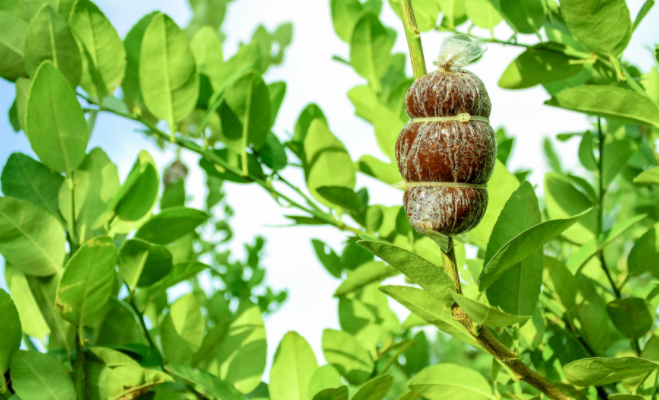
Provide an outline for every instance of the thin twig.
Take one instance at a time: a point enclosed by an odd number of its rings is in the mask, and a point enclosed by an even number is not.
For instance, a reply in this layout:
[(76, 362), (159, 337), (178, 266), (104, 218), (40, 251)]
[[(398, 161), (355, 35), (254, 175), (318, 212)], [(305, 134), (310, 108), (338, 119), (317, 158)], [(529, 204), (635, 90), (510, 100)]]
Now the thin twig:
[(421, 38), (414, 14), (411, 0), (401, 0), (401, 15), (403, 22), (407, 39), (414, 76), (415, 79), (419, 79), (427, 73)]
[(128, 302), (131, 307), (137, 315), (143, 334), (149, 345), (159, 356), (162, 364), (163, 358), (161, 353), (159, 349), (156, 345), (151, 336), (147, 326), (144, 319), (144, 315), (139, 309), (136, 304), (134, 300), (133, 295), (127, 285), (129, 291)]

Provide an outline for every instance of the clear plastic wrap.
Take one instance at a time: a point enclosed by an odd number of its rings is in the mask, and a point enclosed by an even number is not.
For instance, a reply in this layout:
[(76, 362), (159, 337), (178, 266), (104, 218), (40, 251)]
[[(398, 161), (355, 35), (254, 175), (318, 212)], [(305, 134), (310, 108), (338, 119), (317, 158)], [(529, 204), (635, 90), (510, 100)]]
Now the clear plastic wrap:
[(440, 53), (437, 65), (441, 70), (450, 70), (456, 68), (461, 68), (469, 64), (473, 61), (481, 57), (488, 48), (481, 39), (468, 36), (460, 33), (459, 35), (451, 36), (444, 39), (440, 49)]

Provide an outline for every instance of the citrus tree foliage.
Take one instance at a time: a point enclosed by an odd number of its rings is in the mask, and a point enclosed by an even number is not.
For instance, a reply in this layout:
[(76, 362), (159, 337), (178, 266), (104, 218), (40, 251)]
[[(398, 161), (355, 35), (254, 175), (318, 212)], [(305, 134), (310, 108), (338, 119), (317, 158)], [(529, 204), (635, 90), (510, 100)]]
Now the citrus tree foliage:
[[(272, 131), (286, 92), (286, 83), (264, 80), (266, 70), (283, 62), (294, 31), (289, 23), (270, 31), (261, 27), (232, 56), (223, 52), (221, 27), (230, 0), (189, 0), (194, 16), (188, 27), (179, 27), (169, 16), (156, 12), (144, 16), (122, 39), (100, 9), (91, 1), (0, 0), (0, 76), (15, 84), (15, 101), (8, 112), (14, 131), (27, 137), (38, 160), (17, 152), (4, 161), (0, 207), (0, 252), (5, 260), (5, 280), (10, 294), (0, 290), (0, 400), (74, 399), (365, 400), (534, 399), (543, 396), (508, 360), (494, 357), (475, 338), (486, 329), (517, 363), (537, 372), (552, 385), (554, 399), (650, 399), (656, 397), (659, 360), (659, 337), (653, 333), (659, 291), (653, 282), (659, 275), (659, 157), (655, 145), (659, 132), (659, 77), (656, 67), (643, 71), (621, 58), (630, 38), (655, 2), (650, 0), (632, 17), (624, 0), (501, 1), (479, 0), (412, 0), (421, 31), (461, 32), (475, 26), (488, 30), (505, 23), (516, 33), (509, 41), (485, 37), (490, 43), (525, 47), (497, 83), (512, 91), (542, 84), (550, 99), (545, 104), (593, 116), (592, 130), (557, 134), (557, 141), (578, 141), (579, 171), (566, 170), (548, 138), (543, 146), (551, 171), (544, 176), (543, 198), (526, 179), (530, 171), (509, 171), (506, 167), (516, 140), (502, 128), (497, 131), (498, 161), (489, 187), (490, 203), (482, 223), (454, 248), (463, 288), (460, 294), (442, 268), (442, 254), (437, 244), (413, 231), (401, 206), (384, 207), (355, 184), (359, 173), (389, 185), (401, 180), (394, 156), (395, 137), (408, 121), (403, 100), (411, 82), (406, 54), (391, 52), (402, 26), (385, 26), (379, 16), (383, 6), (400, 13), (400, 0), (330, 0), (328, 16), (350, 59), (334, 56), (364, 80), (346, 94), (357, 115), (371, 124), (379, 149), (354, 161), (318, 104), (305, 106), (289, 136)], [(238, 261), (229, 252), (231, 206), (224, 201), (223, 181), (259, 186), (277, 201), (292, 225), (323, 225), (346, 233), (343, 248), (333, 250), (319, 238), (309, 241), (329, 279), (336, 279), (340, 330), (325, 329), (319, 355), (301, 335), (289, 331), (279, 344), (267, 343), (263, 315), (275, 311), (287, 297), (266, 286), (260, 258), (265, 242), (261, 237), (246, 245), (247, 259)], [(177, 160), (164, 167), (142, 150), (123, 182), (105, 151), (88, 145), (98, 113), (110, 113), (133, 121), (162, 147), (195, 153), (208, 181), (204, 210), (190, 209), (184, 183), (190, 167)], [(286, 169), (302, 168), (307, 188), (297, 188), (284, 178)], [(451, 309), (460, 308), (475, 324), (469, 329), (454, 319)], [(407, 286), (380, 285), (385, 279), (404, 273)], [(391, 300), (411, 311), (404, 321), (390, 309)], [(278, 347), (265, 378), (267, 347)]]

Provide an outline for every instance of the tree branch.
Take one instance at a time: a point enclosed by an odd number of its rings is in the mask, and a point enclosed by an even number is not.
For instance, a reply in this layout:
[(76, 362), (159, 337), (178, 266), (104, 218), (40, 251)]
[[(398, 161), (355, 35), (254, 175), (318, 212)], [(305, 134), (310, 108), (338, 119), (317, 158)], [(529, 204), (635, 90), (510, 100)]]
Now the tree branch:
[(409, 49), (411, 62), (413, 68), (414, 78), (418, 79), (427, 74), (425, 61), (420, 34), (415, 18), (412, 5), (411, 0), (398, 0), (402, 2), (400, 6), (401, 11), (401, 15), (403, 22)]

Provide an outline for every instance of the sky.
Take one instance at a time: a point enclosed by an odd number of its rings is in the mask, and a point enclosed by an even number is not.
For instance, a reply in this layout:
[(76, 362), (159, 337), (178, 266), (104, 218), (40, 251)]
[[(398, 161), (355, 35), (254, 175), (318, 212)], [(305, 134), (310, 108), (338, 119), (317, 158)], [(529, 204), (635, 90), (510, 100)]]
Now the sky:
[[(284, 21), (294, 23), (294, 38), (282, 66), (272, 67), (265, 76), (266, 82), (287, 81), (287, 93), (274, 130), (282, 140), (290, 137), (299, 112), (310, 102), (318, 103), (328, 118), (331, 131), (343, 141), (354, 160), (367, 153), (381, 157), (375, 139), (372, 126), (354, 115), (354, 109), (346, 94), (351, 88), (365, 83), (350, 67), (331, 60), (334, 54), (349, 60), (349, 46), (337, 37), (332, 26), (328, 0), (236, 0), (230, 4), (223, 29), (227, 36), (224, 45), (224, 56), (235, 53), (240, 42), (248, 42), (257, 26), (262, 24), (271, 31)], [(269, 358), (273, 355), (280, 340), (287, 331), (295, 330), (306, 339), (321, 358), (321, 335), (324, 328), (339, 328), (337, 312), (338, 301), (331, 296), (341, 282), (327, 274), (317, 260), (310, 243), (311, 238), (320, 238), (337, 250), (347, 235), (331, 227), (309, 227), (281, 228), (289, 222), (282, 216), (294, 210), (280, 208), (258, 185), (226, 184), (227, 200), (236, 212), (231, 222), (235, 235), (231, 247), (236, 255), (243, 256), (242, 244), (259, 235), (266, 237), (267, 241), (263, 263), (267, 268), (267, 283), (277, 290), (288, 289), (289, 298), (280, 311), (266, 319)], [(591, 127), (588, 118), (583, 115), (542, 105), (550, 96), (540, 87), (515, 91), (500, 89), (496, 83), (507, 66), (523, 49), (519, 47), (490, 44), (489, 49), (478, 63), (468, 67), (484, 81), (492, 100), (493, 108), (491, 119), (493, 127), (505, 126), (517, 140), (511, 161), (511, 169), (533, 169), (530, 180), (541, 192), (544, 173), (548, 170), (542, 151), (542, 140), (558, 133), (583, 131)], [(176, 157), (173, 147), (162, 151), (135, 130), (139, 126), (107, 114), (100, 114), (88, 149), (101, 146), (118, 167), (123, 181), (140, 150), (148, 150), (160, 168), (168, 164)], [(192, 16), (185, 0), (95, 0), (122, 36), (144, 15), (154, 10), (165, 12), (184, 27)], [(13, 134), (6, 113), (14, 98), (13, 85), (0, 79), (0, 166), (12, 152), (23, 152), (35, 157), (24, 134)], [(655, 7), (638, 29), (623, 56), (645, 70), (656, 64), (646, 46), (659, 42), (659, 24), (659, 7)], [(401, 191), (359, 174), (357, 187), (368, 186), (372, 202), (387, 205), (401, 205)], [(183, 160), (192, 168), (186, 188), (193, 197), (190, 207), (202, 207), (205, 194), (204, 178), (196, 166), (197, 158), (184, 151)], [(400, 21), (385, 1), (382, 18), (384, 24), (399, 31), (394, 51), (408, 52)], [(429, 70), (437, 56), (444, 33), (430, 32), (421, 34)], [(567, 167), (577, 169), (576, 142), (556, 145)], [(292, 169), (283, 175), (299, 186), (304, 187), (302, 172)], [(633, 18), (643, 4), (643, 0), (627, 0)], [(502, 24), (494, 30), (497, 38), (506, 39), (511, 33)], [(390, 304), (403, 320), (408, 312), (391, 299)], [(521, 35), (520, 41), (534, 42), (536, 37)], [(487, 32), (474, 29), (473, 33), (487, 37)], [(395, 283), (403, 283), (401, 278), (393, 278)]]

